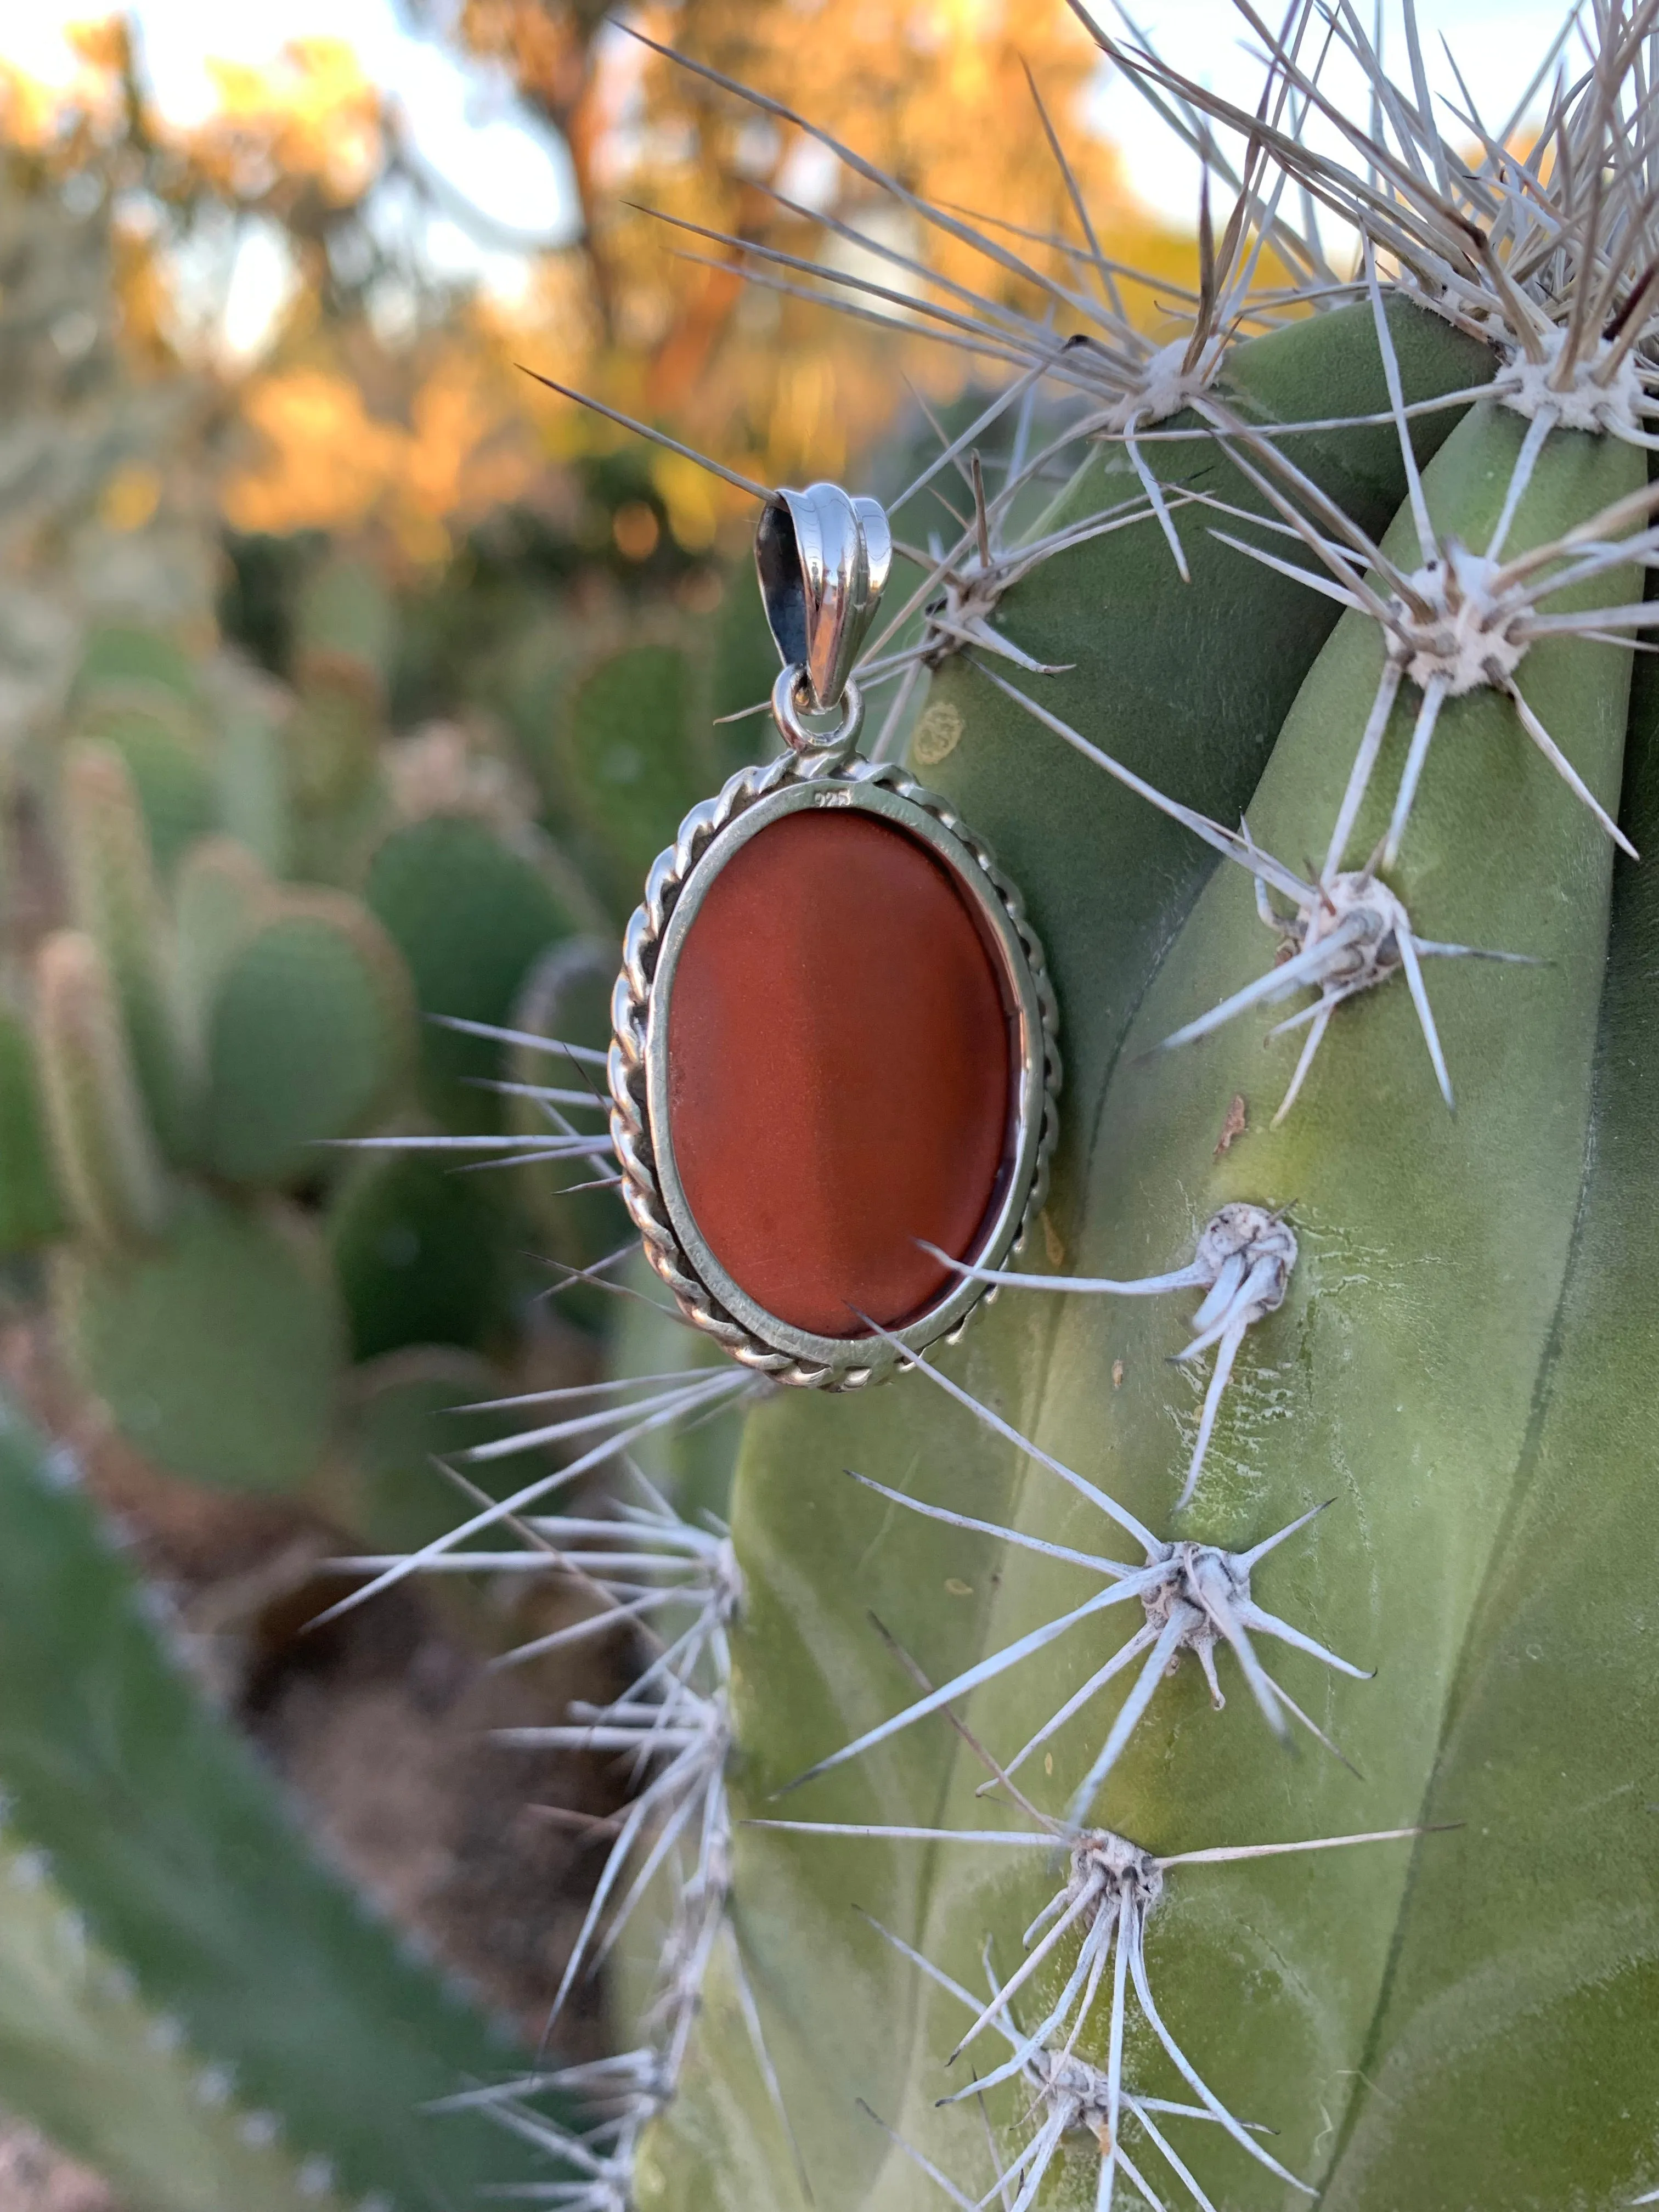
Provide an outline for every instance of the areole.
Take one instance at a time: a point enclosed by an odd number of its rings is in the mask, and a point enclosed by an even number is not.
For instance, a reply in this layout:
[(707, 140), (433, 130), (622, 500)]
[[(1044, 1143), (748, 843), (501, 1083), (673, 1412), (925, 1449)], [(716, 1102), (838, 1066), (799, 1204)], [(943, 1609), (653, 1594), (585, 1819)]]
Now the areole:
[(612, 1130), (628, 1206), (650, 1260), (687, 1316), (742, 1360), (793, 1384), (848, 1389), (881, 1377), (902, 1358), (957, 1330), (988, 1290), (951, 1263), (994, 1267), (1013, 1250), (1042, 1196), (1054, 1136), (1060, 1070), (1052, 992), (1018, 894), (949, 805), (896, 766), (857, 757), (863, 704), (851, 671), (875, 612), (891, 557), (886, 518), (877, 503), (823, 483), (777, 494), (757, 529), (757, 562), (768, 617), (784, 665), (771, 703), (785, 750), (693, 810), (653, 869), (625, 939), (609, 1064)]

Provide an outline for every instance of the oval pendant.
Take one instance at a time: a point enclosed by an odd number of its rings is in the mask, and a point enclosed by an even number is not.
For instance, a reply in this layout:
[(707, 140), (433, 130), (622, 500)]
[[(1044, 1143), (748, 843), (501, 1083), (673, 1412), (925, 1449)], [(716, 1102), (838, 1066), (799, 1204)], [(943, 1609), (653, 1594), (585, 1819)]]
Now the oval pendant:
[[(675, 846), (658, 860), (627, 934), (611, 1058), (611, 1121), (627, 1202), (651, 1260), (688, 1317), (781, 1382), (857, 1388), (959, 1326), (987, 1291), (949, 1264), (1001, 1265), (1042, 1198), (1060, 1085), (1053, 1006), (1042, 957), (1017, 893), (948, 805), (894, 764), (862, 762), (854, 751), (862, 708), (848, 670), (880, 587), (869, 557), (879, 508), (820, 485), (766, 510), (757, 552), (770, 616), (787, 661), (773, 703), (787, 750), (739, 775), (685, 818)], [(840, 726), (820, 738), (801, 718), (840, 705)]]

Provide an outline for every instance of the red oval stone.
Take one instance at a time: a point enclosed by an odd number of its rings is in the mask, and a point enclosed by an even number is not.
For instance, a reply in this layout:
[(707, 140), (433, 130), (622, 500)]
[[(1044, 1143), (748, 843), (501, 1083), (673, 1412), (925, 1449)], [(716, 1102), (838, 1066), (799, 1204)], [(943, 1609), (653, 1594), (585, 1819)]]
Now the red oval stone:
[(767, 1311), (805, 1331), (838, 1339), (866, 1334), (859, 1314), (898, 1327), (934, 1303), (956, 1277), (915, 1243), (923, 1237), (957, 1258), (970, 1255), (1002, 1188), (1014, 1124), (1014, 1016), (981, 925), (948, 871), (917, 839), (865, 812), (791, 812), (757, 832), (728, 860), (708, 889), (680, 947), (668, 1010), (669, 1115), (673, 1158), (689, 1207), (710, 1249), (732, 1279)]

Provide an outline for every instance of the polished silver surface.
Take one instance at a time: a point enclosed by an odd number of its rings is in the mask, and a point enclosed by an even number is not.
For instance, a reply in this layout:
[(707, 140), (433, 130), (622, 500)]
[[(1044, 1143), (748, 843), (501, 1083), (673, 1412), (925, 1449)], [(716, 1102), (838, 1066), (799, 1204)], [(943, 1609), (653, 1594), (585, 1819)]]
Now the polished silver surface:
[(1056, 1097), (1060, 1078), (1054, 1003), (1042, 952), (1014, 888), (944, 799), (919, 786), (896, 764), (848, 761), (841, 746), (790, 752), (731, 778), (717, 799), (702, 803), (684, 819), (676, 845), (659, 857), (625, 937), (623, 968), (615, 988), (609, 1071), (613, 1144), (623, 1173), (623, 1194), (652, 1262), (688, 1319), (718, 1339), (738, 1359), (789, 1384), (842, 1389), (862, 1387), (891, 1371), (903, 1357), (957, 1331), (987, 1291), (964, 1278), (887, 1340), (880, 1337), (827, 1338), (799, 1328), (760, 1308), (726, 1273), (699, 1231), (675, 1170), (668, 1108), (667, 1020), (676, 962), (697, 910), (720, 871), (750, 837), (785, 814), (828, 806), (870, 811), (916, 839), (951, 871), (1000, 961), (1009, 1006), (1018, 1013), (1018, 1086), (1008, 1182), (975, 1250), (962, 1256), (978, 1266), (998, 1267), (1014, 1249), (1042, 1201), (1057, 1124)]
[(840, 703), (891, 568), (891, 539), (887, 518), (878, 501), (849, 495), (835, 484), (821, 482), (801, 490), (781, 489), (763, 511), (756, 538), (756, 562), (769, 623), (784, 665), (805, 669), (810, 712), (827, 714)]

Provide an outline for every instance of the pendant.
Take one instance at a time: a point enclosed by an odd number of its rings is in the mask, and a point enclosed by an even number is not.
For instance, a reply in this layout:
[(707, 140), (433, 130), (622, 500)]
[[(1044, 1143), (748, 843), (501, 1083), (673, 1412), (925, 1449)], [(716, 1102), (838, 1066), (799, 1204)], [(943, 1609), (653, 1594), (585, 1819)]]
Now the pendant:
[(692, 810), (653, 866), (626, 934), (609, 1059), (611, 1128), (626, 1202), (650, 1261), (687, 1317), (744, 1362), (789, 1384), (847, 1389), (881, 1378), (909, 1354), (957, 1332), (988, 1290), (950, 1262), (994, 1268), (1008, 1258), (1043, 1199), (1060, 1079), (1054, 1003), (1042, 952), (1015, 889), (947, 803), (893, 764), (858, 757), (863, 703), (852, 671), (889, 573), (891, 538), (880, 505), (823, 483), (779, 493), (763, 512), (755, 547), (762, 593), (783, 665), (770, 705), (785, 750)]

